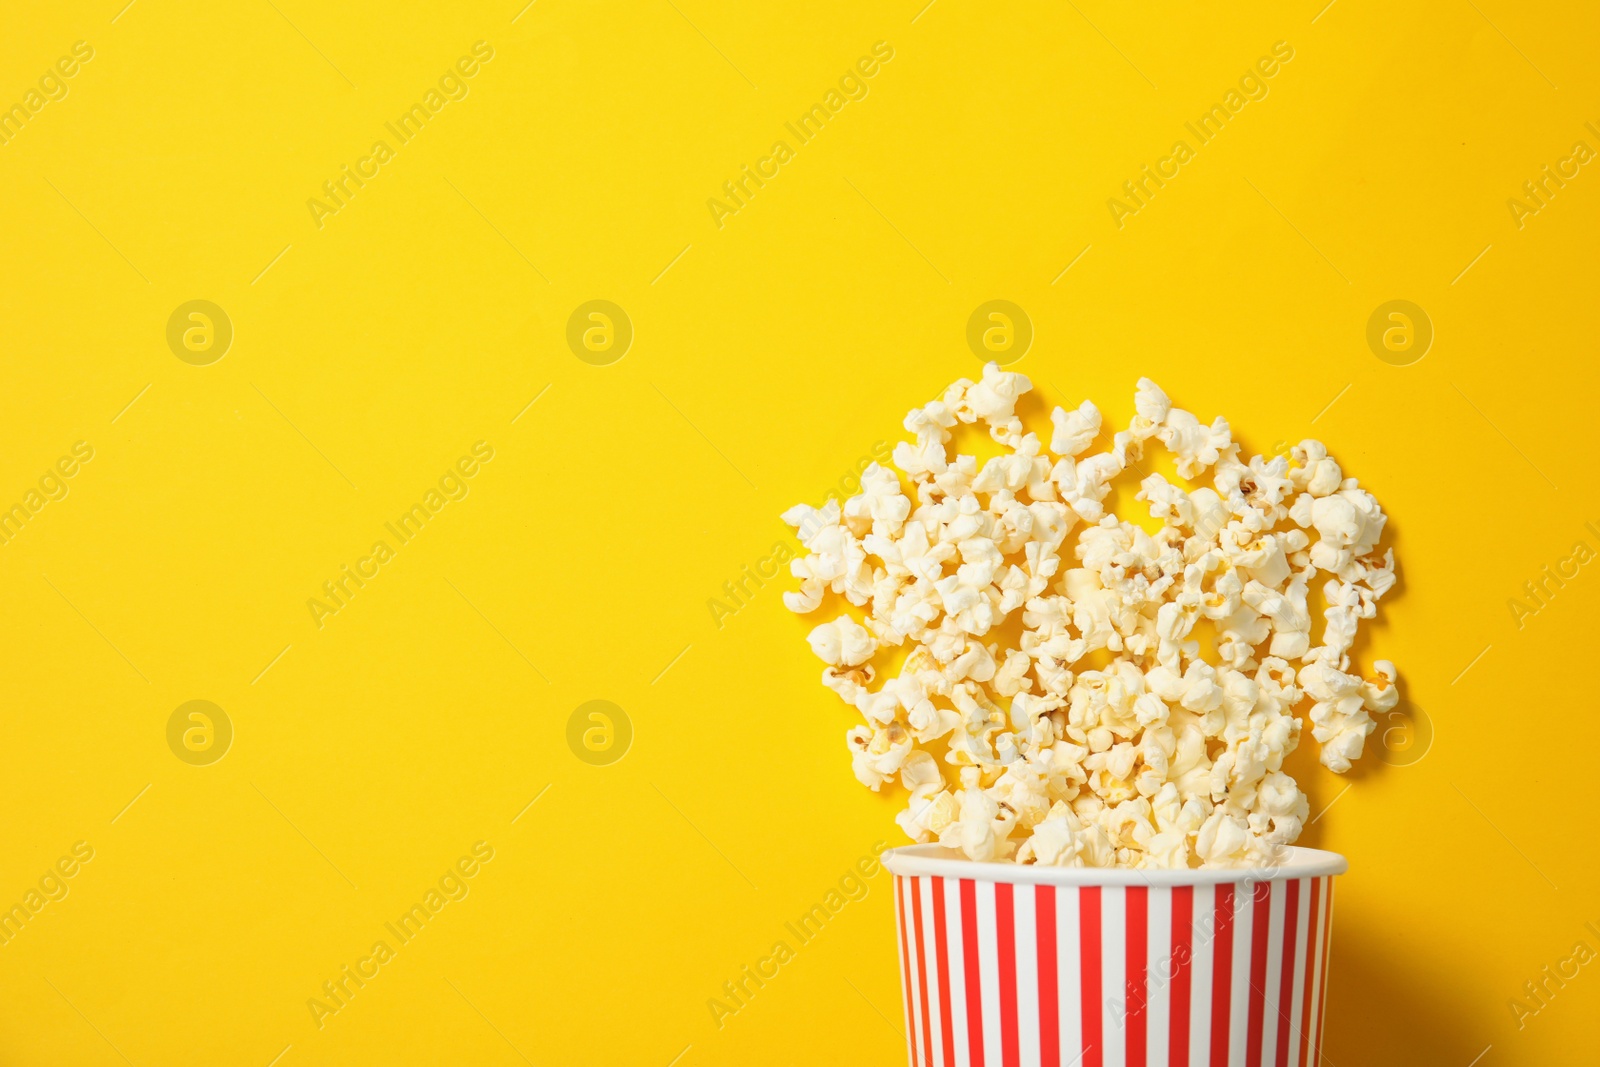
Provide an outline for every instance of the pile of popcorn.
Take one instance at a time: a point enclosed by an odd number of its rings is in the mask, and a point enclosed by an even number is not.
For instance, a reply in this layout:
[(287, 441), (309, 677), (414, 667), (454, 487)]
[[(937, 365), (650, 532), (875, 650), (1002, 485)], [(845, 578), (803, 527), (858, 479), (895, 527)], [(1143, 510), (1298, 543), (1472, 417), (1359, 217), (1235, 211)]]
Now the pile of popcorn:
[[(1342, 774), (1361, 753), (1374, 719), (1398, 703), (1395, 668), (1377, 660), (1370, 678), (1351, 672), (1349, 653), (1358, 628), (1394, 584), (1393, 551), (1376, 551), (1386, 519), (1377, 502), (1313, 439), (1276, 456), (1243, 459), (1225, 418), (1204, 425), (1145, 378), (1138, 382), (1132, 426), (1111, 435), (1109, 451), (1086, 454), (1102, 435), (1102, 415), (1089, 400), (1071, 412), (1055, 408), (1048, 451), (1014, 412), (1031, 381), (989, 363), (980, 381), (958, 380), (937, 400), (909, 412), (891, 470), (873, 463), (863, 472), (858, 496), (784, 513), (810, 553), (790, 564), (800, 590), (783, 595), (789, 609), (810, 614), (840, 596), (854, 608), (810, 631), (809, 644), (826, 665), (822, 682), (858, 711), (864, 721), (846, 734), (856, 776), (874, 791), (898, 776), (911, 801), (896, 821), (917, 842), (936, 841), (975, 860), (1095, 867), (1237, 866), (1269, 863), (1298, 836), (1308, 815), (1308, 800), (1281, 765), (1300, 740), (1303, 697), (1324, 766)], [(1105, 510), (1113, 480), (1139, 461), (1152, 438), (1172, 453), (1187, 490), (1152, 472), (1135, 496), (1162, 527), (1154, 534)], [(984, 463), (950, 448), (956, 424), (982, 424), (1005, 451)], [(1313, 647), (1308, 588), (1325, 574), (1322, 643)], [(872, 661), (896, 660), (904, 652), (898, 674), (881, 678)]]

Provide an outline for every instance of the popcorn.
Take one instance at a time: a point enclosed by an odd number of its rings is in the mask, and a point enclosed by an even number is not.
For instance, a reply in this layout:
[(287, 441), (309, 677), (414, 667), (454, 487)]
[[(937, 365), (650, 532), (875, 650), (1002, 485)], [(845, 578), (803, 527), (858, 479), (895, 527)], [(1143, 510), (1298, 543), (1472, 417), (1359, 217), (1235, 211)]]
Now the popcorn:
[(1069, 413), (1058, 407), (1052, 413), (1052, 421), (1055, 428), (1050, 447), (1051, 451), (1069, 459), (1074, 458), (1087, 450), (1100, 431), (1102, 424), (1102, 415), (1091, 401), (1085, 400), (1078, 409)]
[(842, 616), (838, 619), (818, 625), (808, 636), (808, 641), (814, 652), (830, 666), (856, 666), (871, 658), (876, 649), (876, 642), (867, 630), (848, 616)]
[[(802, 504), (783, 514), (809, 552), (790, 563), (799, 586), (783, 599), (798, 614), (831, 610), (807, 635), (827, 685), (861, 717), (846, 735), (856, 777), (875, 792), (898, 779), (910, 802), (896, 820), (910, 838), (956, 848), (972, 859), (1062, 866), (1177, 868), (1271, 863), (1300, 833), (1309, 815), (1308, 799), (1282, 767), (1301, 740), (1301, 706), (1326, 768), (1344, 774), (1399, 693), (1394, 664), (1379, 659), (1365, 675), (1349, 663), (1361, 627), (1396, 583), (1393, 550), (1378, 548), (1387, 519), (1376, 501), (1313, 439), (1271, 457), (1243, 455), (1225, 418), (1202, 423), (1148, 379), (1138, 380), (1132, 424), (1112, 434), (1107, 452), (1090, 452), (1106, 427), (1094, 403), (1053, 411), (1048, 449), (1015, 412), (1030, 380), (989, 363), (978, 381), (959, 379), (939, 398), (907, 414), (891, 467), (867, 466), (857, 496), (816, 509)], [(1141, 460), (1152, 441), (1169, 451), (1186, 486), (1142, 470), (1136, 497), (1160, 528), (1153, 533), (1106, 510), (1112, 485)], [(1005, 451), (982, 462), (949, 446), (962, 424), (983, 428)], [(1315, 587), (1325, 604), (1314, 636), (1309, 591)]]

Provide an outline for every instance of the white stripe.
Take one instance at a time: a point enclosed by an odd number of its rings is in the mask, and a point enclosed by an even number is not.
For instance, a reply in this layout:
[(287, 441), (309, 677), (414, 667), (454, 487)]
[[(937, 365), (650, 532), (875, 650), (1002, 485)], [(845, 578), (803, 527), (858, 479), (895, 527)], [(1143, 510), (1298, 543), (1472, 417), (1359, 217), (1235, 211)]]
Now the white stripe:
[(959, 879), (950, 878), (945, 881), (947, 932), (946, 938), (951, 991), (951, 1009), (953, 1025), (953, 1041), (956, 1053), (956, 1065), (968, 1065), (968, 1028), (966, 1008), (964, 941), (959, 892), (961, 883)]
[[(897, 875), (895, 879), (896, 897), (896, 921), (899, 943), (903, 958), (908, 960), (908, 947), (911, 937), (907, 925), (910, 921), (908, 911), (909, 906), (905, 896), (908, 883), (912, 880)], [(913, 1033), (912, 1011), (914, 975), (904, 980), (903, 999), (906, 1015), (905, 1029), (908, 1034)], [(908, 1040), (908, 1049), (911, 1053), (910, 1067), (915, 1067), (914, 1049), (910, 1049)], [(902, 976), (911, 974), (907, 969), (908, 964), (902, 963)]]
[(1101, 891), (1102, 1011), (1102, 1031), (1104, 1039), (1104, 1064), (1119, 1065), (1125, 1062), (1127, 1013), (1126, 994), (1126, 889), (1122, 887), (1103, 887)]
[(1233, 955), (1232, 962), (1229, 1029), (1230, 1033), (1230, 1067), (1246, 1067), (1252, 938), (1255, 883), (1245, 882), (1234, 885), (1233, 914)]
[(1262, 1067), (1287, 1067), (1276, 1062), (1277, 1035), (1281, 1024), (1280, 1009), (1280, 995), (1286, 913), (1287, 880), (1270, 882), (1271, 892), (1269, 899), (1268, 944), (1262, 993), (1263, 1005)]
[(911, 977), (907, 992), (908, 1008), (912, 1017), (912, 1025), (908, 1032), (913, 1067), (927, 1067), (921, 1063), (921, 1034), (926, 1025), (926, 1020), (921, 1017), (918, 990), (924, 964), (922, 948), (915, 935), (916, 925), (913, 895), (920, 896), (923, 878), (915, 877), (907, 880), (906, 918), (907, 928), (907, 940), (911, 950)]
[[(1300, 879), (1301, 906), (1294, 935), (1297, 948), (1292, 988), (1290, 1041), (1287, 1065), (1293, 1065), (1298, 1058), (1304, 1032), (1304, 994), (1312, 949), (1310, 941), (1310, 901), (1314, 879)], [(1320, 890), (1318, 902), (1320, 908)]]
[(1320, 1062), (1320, 1048), (1316, 1046), (1317, 1029), (1323, 1026), (1323, 1003), (1320, 993), (1327, 980), (1326, 975), (1330, 961), (1328, 952), (1324, 952), (1324, 941), (1326, 933), (1330, 928), (1332, 919), (1331, 910), (1332, 877), (1323, 877), (1323, 906), (1316, 947), (1318, 963), (1314, 991), (1315, 1000), (1312, 1009), (1312, 1041), (1308, 1053), (1308, 1062), (1313, 1065)]
[(922, 951), (927, 962), (928, 1016), (926, 1023), (928, 1031), (932, 1036), (933, 1063), (940, 1063), (942, 1056), (940, 1037), (942, 1020), (938, 994), (937, 942), (933, 905), (934, 881), (932, 877), (920, 878), (924, 932)]
[(985, 1063), (1001, 1063), (1001, 1015), (999, 1003), (998, 963), (996, 950), (997, 940), (994, 895), (994, 883), (979, 881), (976, 885), (976, 905), (979, 954), (979, 974), (982, 997), (982, 1020)]
[(1191, 956), (1193, 968), (1191, 978), (1190, 1053), (1193, 1063), (1209, 1063), (1212, 986), (1215, 962), (1215, 908), (1216, 886), (1195, 886), (1194, 895), (1194, 917), (1191, 936)]
[(1080, 889), (1070, 885), (1055, 888), (1057, 932), (1058, 1010), (1061, 1058), (1064, 1063), (1070, 1063), (1083, 1049), (1081, 991), (1080, 908)]
[(1036, 912), (1036, 889), (1033, 885), (1022, 884), (1014, 887), (1014, 920), (1016, 944), (1015, 954), (1017, 978), (1017, 1011), (1019, 1035), (1019, 1054), (1021, 1063), (1036, 1063), (1040, 1061), (1039, 993)]
[[(1302, 1023), (1308, 1035), (1306, 1043), (1306, 1059), (1297, 1059), (1293, 1062), (1300, 1066), (1309, 1061), (1315, 1064), (1315, 1023), (1318, 1007), (1316, 1000), (1317, 979), (1321, 966), (1321, 950), (1320, 931), (1325, 923), (1327, 907), (1326, 888), (1321, 878), (1313, 880), (1319, 885), (1319, 912), (1317, 924), (1307, 931), (1307, 951), (1312, 954), (1308, 958), (1307, 980), (1311, 986), (1312, 1001)], [(1296, 1057), (1300, 1054), (1297, 1048)]]
[(1146, 973), (1147, 1035), (1147, 1067), (1168, 1067), (1170, 1016), (1173, 970), (1172, 947), (1172, 889), (1163, 887), (1148, 889), (1147, 958)]

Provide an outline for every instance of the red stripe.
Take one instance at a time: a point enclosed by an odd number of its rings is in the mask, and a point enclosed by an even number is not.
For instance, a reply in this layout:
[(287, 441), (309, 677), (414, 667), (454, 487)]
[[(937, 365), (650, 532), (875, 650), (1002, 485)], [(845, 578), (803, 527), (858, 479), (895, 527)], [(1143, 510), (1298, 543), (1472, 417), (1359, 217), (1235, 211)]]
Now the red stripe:
[(1325, 899), (1326, 916), (1322, 955), (1322, 972), (1320, 981), (1319, 1004), (1315, 1043), (1313, 1054), (1320, 1062), (1326, 1009), (1326, 999), (1328, 980), (1328, 972), (1331, 955), (1331, 936), (1333, 884), (1328, 877)]
[(1272, 883), (1264, 881), (1256, 883), (1252, 907), (1253, 927), (1249, 978), (1250, 984), (1247, 1034), (1246, 1067), (1261, 1067), (1264, 1024), (1266, 974)]
[(929, 968), (923, 931), (921, 879), (912, 882), (912, 909), (917, 949), (918, 965), (917, 975), (919, 990), (920, 1012), (923, 1047), (923, 1064), (932, 1067), (933, 1062), (927, 981)]
[(1322, 879), (1313, 877), (1310, 881), (1310, 895), (1305, 959), (1303, 965), (1304, 974), (1299, 1054), (1294, 1062), (1303, 1065), (1307, 1063), (1307, 1056), (1312, 1020), (1312, 1011), (1318, 929), (1320, 893)]
[(995, 888), (996, 922), (1001, 1012), (1001, 1033), (1003, 1067), (1019, 1067), (1019, 1028), (1017, 1012), (1017, 978), (1013, 886), (1007, 883), (996, 883)]
[(1292, 1024), (1294, 971), (1297, 952), (1297, 928), (1300, 888), (1300, 879), (1290, 879), (1286, 884), (1286, 895), (1283, 928), (1283, 956), (1279, 992), (1277, 1003), (1280, 1017), (1277, 1034), (1277, 1048), (1274, 1063), (1279, 1067), (1288, 1067), (1289, 1033)]
[(1189, 1067), (1192, 964), (1193, 886), (1178, 886), (1173, 889), (1171, 903), (1172, 943), (1169, 1021), (1169, 1063), (1175, 1067)]
[(946, 928), (944, 878), (933, 877), (933, 917), (936, 946), (939, 1004), (941, 1011), (941, 1032), (944, 1064), (953, 1065), (955, 1061), (951, 996), (951, 985)]
[(1234, 886), (1230, 884), (1218, 884), (1215, 888), (1214, 927), (1214, 962), (1212, 980), (1212, 1006), (1210, 1067), (1227, 1067), (1229, 1061), (1233, 948)]
[(976, 897), (974, 880), (962, 879), (959, 884), (962, 919), (963, 947), (969, 1054), (973, 1067), (981, 1067), (984, 1063), (981, 994), (978, 955), (978, 935), (976, 927)]
[(1084, 1049), (1082, 1056), (1083, 1067), (1104, 1067), (1102, 1045), (1101, 892), (1099, 887), (1084, 886), (1079, 888), (1080, 900), (1080, 946), (1082, 1030)]
[(1145, 1067), (1147, 1060), (1147, 1038), (1148, 904), (1148, 887), (1131, 885), (1125, 892), (1126, 930), (1125, 996), (1127, 1037), (1125, 1058), (1128, 1067)]
[(1057, 968), (1057, 941), (1055, 887), (1041, 884), (1035, 887), (1035, 906), (1037, 943), (1036, 956), (1038, 971), (1038, 996), (1040, 1027), (1040, 1047), (1041, 1063), (1045, 1065), (1060, 1065), (1059, 1004), (1059, 992)]
[(913, 1033), (913, 1017), (912, 1006), (913, 991), (910, 978), (908, 931), (906, 921), (904, 898), (905, 879), (897, 876), (894, 880), (900, 938), (900, 948), (903, 994), (906, 1011), (906, 1026), (908, 1034)]

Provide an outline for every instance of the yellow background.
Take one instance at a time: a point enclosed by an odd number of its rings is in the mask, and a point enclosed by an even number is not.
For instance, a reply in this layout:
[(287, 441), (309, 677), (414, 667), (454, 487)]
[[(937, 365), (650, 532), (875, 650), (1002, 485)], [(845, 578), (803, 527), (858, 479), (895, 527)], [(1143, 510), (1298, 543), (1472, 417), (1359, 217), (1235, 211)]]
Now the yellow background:
[[(0, 554), (3, 604), (0, 903), (10, 906), (80, 839), (96, 856), (0, 953), (0, 1061), (19, 1064), (735, 1064), (903, 1062), (889, 879), (883, 874), (720, 1030), (705, 1005), (893, 828), (895, 802), (854, 783), (842, 737), (853, 715), (817, 684), (818, 668), (772, 582), (718, 627), (706, 604), (789, 536), (777, 513), (821, 498), (915, 405), (980, 365), (964, 341), (967, 316), (983, 300), (1015, 300), (1037, 330), (1021, 369), (1055, 402), (1091, 397), (1122, 421), (1141, 373), (1204, 418), (1223, 413), (1254, 450), (1315, 434), (1387, 508), (1404, 578), (1362, 656), (1388, 655), (1436, 732), (1424, 759), (1364, 760), (1351, 787), (1302, 760), (1318, 821), (1304, 841), (1343, 851), (1327, 1054), (1332, 1065), (1591, 1063), (1600, 981), (1585, 968), (1520, 1029), (1508, 1002), (1600, 925), (1600, 866), (1594, 855), (1592, 665), (1600, 576), (1587, 567), (1519, 630), (1506, 603), (1600, 520), (1593, 456), (1599, 175), (1589, 165), (1519, 230), (1505, 202), (1600, 123), (1594, 13), (1575, 3), (1246, 3), (1206, 11), (1105, 3), (735, 5), (690, 1), (347, 5), (106, 0), (12, 10), (0, 48), (0, 103), (10, 104), (80, 39), (96, 54), (0, 153), (0, 503), (9, 508), (78, 440), (96, 455)], [(705, 204), (880, 40), (895, 50), (869, 87), (720, 230)], [(469, 887), (319, 1030), (306, 1005), (480, 839), (496, 850)], [(1296, 53), (1251, 103), (1121, 230), (1105, 205), (1281, 39)], [(306, 605), (480, 439), (496, 458), (320, 630)], [(320, 229), (306, 204), (480, 39), (495, 58)], [(564, 342), (568, 314), (597, 297), (624, 307), (637, 335), (620, 363), (587, 365)], [(1367, 348), (1367, 316), (1391, 298), (1424, 307), (1437, 335), (1421, 362), (1392, 367)], [(191, 367), (167, 348), (168, 315), (194, 298), (225, 308), (236, 337), (219, 363)], [(635, 738), (620, 763), (586, 766), (566, 746), (567, 717), (592, 698), (624, 708)], [(187, 766), (166, 745), (168, 716), (194, 698), (224, 708), (236, 737), (220, 763)]]

